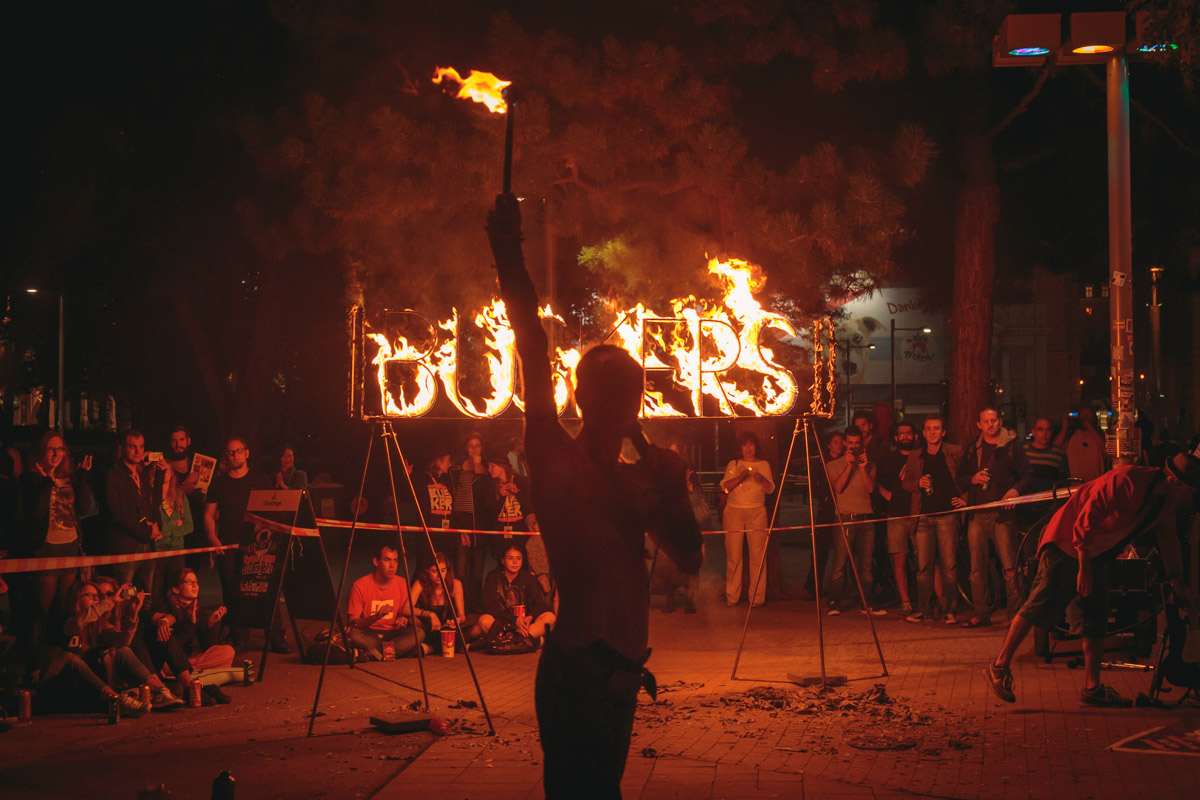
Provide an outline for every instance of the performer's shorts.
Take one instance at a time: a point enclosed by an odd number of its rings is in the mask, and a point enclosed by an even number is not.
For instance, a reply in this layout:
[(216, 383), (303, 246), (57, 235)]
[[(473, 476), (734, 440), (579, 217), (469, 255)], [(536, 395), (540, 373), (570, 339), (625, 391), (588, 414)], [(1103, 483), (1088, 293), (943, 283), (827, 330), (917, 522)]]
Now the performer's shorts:
[(1112, 560), (1103, 556), (1092, 559), (1093, 587), (1089, 596), (1083, 597), (1077, 594), (1078, 561), (1054, 545), (1046, 545), (1040, 554), (1036, 576), (1029, 595), (1018, 613), (1036, 626), (1047, 629), (1055, 628), (1063, 619), (1067, 606), (1076, 598), (1082, 617), (1082, 635), (1086, 638), (1102, 638), (1105, 634), (1107, 617), (1110, 609), (1109, 588)]

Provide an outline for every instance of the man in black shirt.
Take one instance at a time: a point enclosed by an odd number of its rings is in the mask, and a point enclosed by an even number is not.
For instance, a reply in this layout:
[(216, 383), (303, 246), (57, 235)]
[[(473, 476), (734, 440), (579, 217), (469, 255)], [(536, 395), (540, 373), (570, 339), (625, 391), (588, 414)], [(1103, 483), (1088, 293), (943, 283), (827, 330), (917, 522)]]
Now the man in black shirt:
[[(924, 447), (909, 452), (902, 482), (903, 488), (911, 493), (911, 514), (929, 514), (918, 518), (915, 533), (918, 561), (917, 589), (918, 603), (907, 621), (919, 623), (935, 612), (931, 608), (931, 600), (936, 588), (939, 609), (944, 613), (946, 624), (955, 624), (958, 586), (957, 563), (959, 515), (947, 512), (966, 505), (955, 477), (962, 455), (962, 446), (944, 442), (945, 428), (943, 418), (931, 414), (923, 423)], [(936, 559), (940, 566), (940, 582), (935, 580), (933, 566)]]
[[(250, 452), (244, 439), (239, 436), (231, 436), (226, 439), (222, 454), (226, 468), (224, 472), (214, 477), (208, 491), (204, 517), (204, 527), (208, 540), (208, 546), (217, 547), (231, 544), (242, 545), (247, 527), (244, 517), (252, 489), (270, 489), (270, 481), (265, 476), (252, 472), (249, 467)], [(210, 563), (217, 567), (222, 589), (223, 603), (228, 610), (227, 619), (236, 648), (246, 644), (246, 634), (238, 613), (238, 583), (240, 579), (243, 553), (240, 549), (211, 554)]]
[(918, 450), (915, 428), (911, 422), (904, 421), (896, 424), (894, 438), (897, 449), (886, 454), (878, 467), (878, 484), (879, 492), (887, 502), (887, 549), (892, 562), (894, 576), (901, 601), (902, 612), (906, 614), (914, 613), (909, 591), (909, 578), (907, 570), (907, 558), (910, 537), (914, 527), (914, 520), (893, 518), (909, 517), (912, 505), (912, 495), (902, 487), (902, 478), (909, 453)]

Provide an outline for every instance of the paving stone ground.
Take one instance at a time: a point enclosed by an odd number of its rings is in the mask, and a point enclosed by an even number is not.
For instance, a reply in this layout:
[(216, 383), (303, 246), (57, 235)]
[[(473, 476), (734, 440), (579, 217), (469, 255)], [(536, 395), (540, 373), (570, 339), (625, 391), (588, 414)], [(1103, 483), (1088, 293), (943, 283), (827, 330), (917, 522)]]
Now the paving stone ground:
[[(748, 606), (724, 607), (716, 566), (702, 574), (699, 614), (652, 612), (650, 665), (663, 689), (656, 704), (643, 695), (623, 786), (625, 798), (845, 798), (934, 797), (1004, 800), (1008, 798), (1112, 798), (1193, 796), (1200, 774), (1200, 759), (1185, 756), (1112, 752), (1108, 746), (1136, 733), (1197, 715), (1196, 708), (1104, 710), (1079, 706), (1080, 673), (1023, 652), (1015, 664), (1018, 703), (1006, 706), (988, 693), (981, 670), (1000, 645), (1004, 626), (969, 631), (933, 623), (907, 624), (894, 612), (874, 620), (889, 673), (885, 678), (866, 617), (856, 613), (822, 619), (827, 671), (848, 676), (849, 684), (823, 697), (788, 683), (786, 676), (819, 674), (818, 619), (814, 602), (776, 601), (752, 612), (736, 678), (731, 673)], [(532, 698), (537, 655), (502, 657), (474, 654), (472, 659), (497, 735), (488, 737), (482, 711), (448, 707), (477, 697), (463, 654), (452, 659), (426, 658), (423, 663), (432, 708), (455, 722), (453, 735), (438, 738), (426, 733), (389, 737), (370, 728), (367, 716), (392, 713), (422, 697), (416, 661), (329, 668), (314, 740), (304, 737), (318, 671), (293, 657), (271, 658), (266, 681), (252, 688), (232, 687), (233, 705), (156, 715), (110, 727), (98, 716), (43, 717), (0, 737), (0, 787), (17, 787), (16, 797), (71, 797), (89, 774), (87, 796), (131, 798), (148, 783), (165, 782), (175, 798), (207, 798), (207, 785), (221, 768), (240, 776), (238, 797), (541, 798), (540, 753)], [(1148, 674), (1106, 671), (1104, 678), (1130, 697), (1148, 688)]]

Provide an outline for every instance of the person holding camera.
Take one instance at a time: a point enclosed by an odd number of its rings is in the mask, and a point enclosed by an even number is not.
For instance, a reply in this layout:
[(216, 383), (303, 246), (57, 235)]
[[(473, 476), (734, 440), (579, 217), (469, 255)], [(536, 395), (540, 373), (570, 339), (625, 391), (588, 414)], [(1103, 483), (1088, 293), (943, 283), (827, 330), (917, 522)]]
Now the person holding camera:
[[(162, 483), (158, 471), (168, 467), (159, 454), (156, 461), (148, 461), (143, 433), (130, 428), (122, 436), (118, 463), (109, 471), (106, 481), (106, 495), (108, 512), (107, 549), (111, 555), (141, 554), (150, 552), (155, 542), (162, 538), (159, 522), (160, 516), (156, 499), (155, 482)], [(119, 584), (132, 583), (145, 589), (152, 588), (156, 562), (151, 560), (113, 564), (112, 575)]]
[(844, 434), (846, 445), (845, 455), (827, 462), (826, 467), (840, 520), (843, 524), (842, 532), (834, 532), (828, 613), (832, 617), (841, 613), (846, 586), (846, 566), (852, 548), (854, 562), (867, 604), (861, 612), (879, 615), (887, 614), (885, 610), (870, 608), (873, 569), (872, 564), (875, 539), (874, 525), (865, 521), (874, 519), (870, 497), (876, 486), (876, 465), (870, 461), (863, 444), (863, 433), (856, 427), (850, 427)]
[(753, 607), (764, 605), (766, 595), (766, 575), (761, 566), (766, 555), (768, 536), (768, 517), (765, 505), (766, 498), (775, 488), (769, 463), (760, 457), (758, 437), (753, 432), (745, 431), (736, 440), (742, 456), (727, 465), (720, 488), (728, 495), (723, 517), (726, 557), (726, 606), (734, 606), (739, 601), (742, 589), (742, 542), (746, 541), (750, 557), (748, 593)]

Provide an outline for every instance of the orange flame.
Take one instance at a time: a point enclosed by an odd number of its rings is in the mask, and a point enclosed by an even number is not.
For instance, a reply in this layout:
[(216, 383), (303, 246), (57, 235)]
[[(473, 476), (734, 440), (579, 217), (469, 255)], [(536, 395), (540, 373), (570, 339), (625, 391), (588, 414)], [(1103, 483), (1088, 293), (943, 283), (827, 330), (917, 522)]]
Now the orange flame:
[(451, 67), (442, 68), (438, 66), (431, 81), (435, 84), (441, 84), (444, 78), (449, 78), (460, 85), (456, 98), (467, 99), (486, 105), (492, 113), (505, 114), (508, 108), (502, 92), (513, 82), (501, 79), (491, 73), (472, 70), (466, 79), (462, 78), (455, 68)]
[[(745, 261), (710, 259), (708, 271), (724, 284), (720, 301), (708, 301), (690, 296), (670, 301), (670, 314), (662, 314), (641, 304), (624, 310), (611, 300), (606, 307), (613, 320), (609, 338), (643, 365), (647, 376), (656, 385), (643, 390), (643, 417), (683, 417), (704, 415), (705, 398), (710, 398), (724, 417), (745, 414), (760, 416), (782, 415), (791, 409), (799, 394), (795, 376), (775, 361), (774, 353), (760, 342), (768, 327), (793, 337), (797, 334), (787, 318), (764, 309), (753, 295), (765, 282), (759, 269)], [(490, 395), (477, 403), (459, 393), (458, 312), (455, 308), (449, 320), (437, 322), (445, 340), (422, 353), (402, 338), (390, 343), (382, 334), (369, 335), (379, 348), (375, 360), (384, 414), (411, 417), (429, 412), (437, 398), (439, 381), (449, 400), (460, 413), (478, 419), (498, 416), (512, 403), (523, 411), (525, 405), (515, 391), (517, 362), (514, 336), (502, 301), (495, 299), (473, 319), (484, 334)], [(553, 361), (555, 406), (561, 415), (572, 405), (576, 369), (582, 353), (579, 348), (556, 347)], [(407, 381), (401, 381), (410, 399), (389, 381), (388, 364), (410, 362)], [(564, 320), (548, 305), (538, 310), (541, 319), (565, 328)], [(677, 407), (659, 387), (666, 382), (675, 397), (686, 395), (692, 408)], [(735, 368), (741, 378), (740, 384), (728, 373)]]

